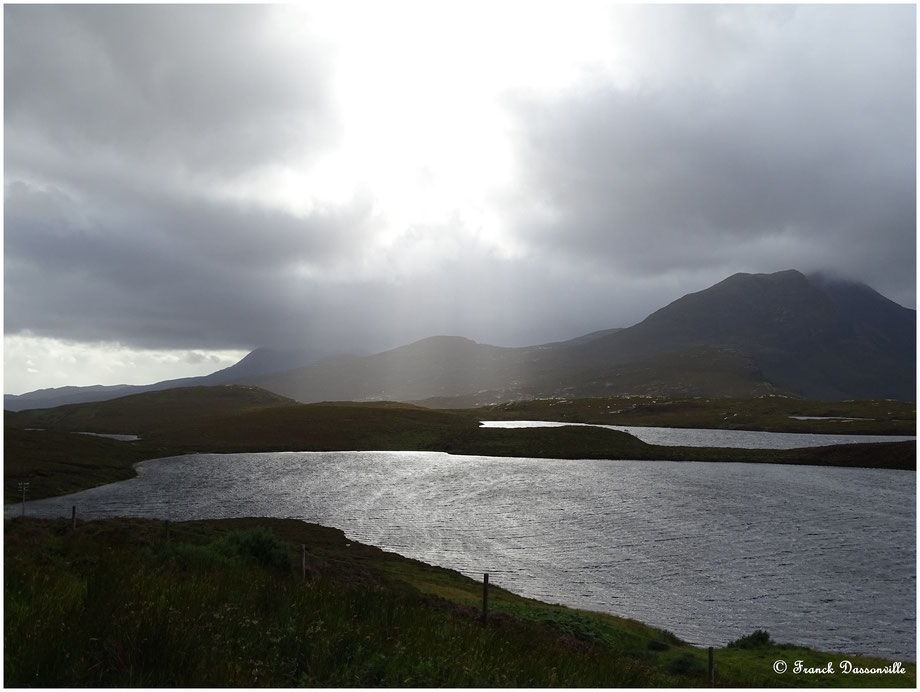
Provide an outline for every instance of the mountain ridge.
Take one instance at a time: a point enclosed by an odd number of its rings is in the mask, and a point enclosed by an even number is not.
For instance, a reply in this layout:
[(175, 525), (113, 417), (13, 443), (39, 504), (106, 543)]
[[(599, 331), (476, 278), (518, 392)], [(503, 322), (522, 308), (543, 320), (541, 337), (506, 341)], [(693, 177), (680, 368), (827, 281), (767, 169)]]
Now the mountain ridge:
[[(828, 399), (915, 398), (915, 311), (895, 304), (866, 285), (821, 276), (810, 278), (795, 269), (769, 274), (735, 274), (709, 288), (681, 297), (629, 328), (597, 332), (564, 342), (517, 348), (504, 348), (478, 344), (469, 340), (426, 339), (357, 361), (346, 371), (315, 364), (282, 373), (249, 379), (245, 382), (306, 402), (334, 399), (422, 401), (429, 398), (443, 400), (448, 391), (468, 402), (495, 403), (500, 400), (556, 396), (598, 396), (619, 394), (752, 395), (779, 393), (793, 396)], [(461, 383), (455, 372), (465, 373)]]
[(757, 396), (776, 393), (813, 399), (916, 399), (916, 311), (900, 306), (864, 284), (819, 274), (806, 275), (794, 269), (768, 274), (736, 273), (707, 288), (678, 298), (631, 327), (600, 330), (565, 341), (522, 347), (503, 347), (481, 344), (462, 336), (437, 335), (368, 356), (339, 355), (322, 358), (305, 350), (256, 349), (232, 367), (201, 377), (167, 381), (145, 386), (119, 386), (41, 390), (17, 397), (5, 396), (5, 407), (11, 410), (99, 400), (134, 393), (180, 386), (239, 383), (257, 386), (304, 403), (333, 400), (382, 401), (460, 400), (482, 404), (518, 399), (560, 396), (600, 396), (620, 394), (728, 396)]

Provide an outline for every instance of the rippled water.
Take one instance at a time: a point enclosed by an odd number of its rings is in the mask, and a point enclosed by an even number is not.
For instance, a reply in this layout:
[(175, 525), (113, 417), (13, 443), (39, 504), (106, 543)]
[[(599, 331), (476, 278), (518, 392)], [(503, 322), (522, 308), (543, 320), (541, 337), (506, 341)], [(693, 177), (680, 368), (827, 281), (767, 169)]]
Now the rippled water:
[(69, 515), (73, 503), (81, 516), (131, 515), (182, 519), (251, 516), (292, 517), (340, 528), (354, 539), (478, 577), (489, 571), (491, 582), (530, 597), (632, 617), (665, 628), (696, 644), (717, 646), (762, 627), (775, 638), (835, 651), (872, 653), (913, 660), (915, 646), (915, 474), (902, 471), (722, 463), (515, 459), (414, 452), (334, 452), (188, 456), (143, 462), (138, 478), (65, 497), (27, 504), (28, 515)]
[(781, 433), (755, 431), (682, 428), (627, 426), (540, 421), (481, 421), (481, 427), (502, 428), (557, 427), (570, 425), (605, 428), (629, 433), (649, 444), (670, 446), (742, 448), (747, 449), (789, 449), (843, 444), (905, 441), (916, 440), (915, 436), (833, 434)]

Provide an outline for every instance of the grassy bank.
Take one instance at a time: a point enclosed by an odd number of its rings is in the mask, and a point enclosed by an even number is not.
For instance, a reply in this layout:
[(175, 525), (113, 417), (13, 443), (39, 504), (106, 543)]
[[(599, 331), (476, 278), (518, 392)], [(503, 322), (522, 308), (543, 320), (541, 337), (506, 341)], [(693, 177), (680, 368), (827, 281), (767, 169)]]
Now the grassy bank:
[(598, 424), (746, 430), (799, 433), (916, 435), (916, 403), (885, 400), (861, 401), (813, 401), (777, 396), (751, 398), (655, 397), (626, 396), (616, 397), (573, 399), (549, 399), (511, 402), (467, 410), (475, 415), (494, 420), (549, 420)]
[(655, 445), (647, 444), (627, 433), (599, 428), (572, 427), (500, 429), (481, 428), (470, 434), (460, 434), (445, 442), (441, 450), (458, 454), (574, 459), (623, 459), (657, 461), (696, 461), (863, 467), (914, 470), (916, 461), (916, 442), (874, 443), (780, 450), (685, 447)]
[(28, 500), (61, 495), (134, 477), (136, 473), (132, 466), (142, 460), (169, 455), (170, 449), (142, 442), (123, 442), (110, 439), (49, 430), (29, 430), (7, 427), (4, 431), (4, 503), (22, 500), (17, 488), (19, 482), (29, 482)]
[[(80, 523), (74, 531), (65, 520), (22, 519), (5, 522), (5, 685), (10, 686), (358, 686), (546, 687), (697, 686), (706, 684), (707, 654), (668, 633), (631, 620), (544, 604), (491, 587), (489, 623), (480, 623), (481, 585), (458, 574), (349, 541), (338, 531), (291, 520), (245, 519), (173, 523), (168, 538), (162, 521), (119, 519)], [(775, 674), (774, 660), (802, 660), (811, 668), (846, 657), (861, 667), (880, 668), (888, 662), (773, 645), (754, 639), (753, 646), (716, 649), (716, 683), (721, 686), (915, 686), (915, 665), (906, 665), (906, 674), (849, 675)], [(301, 569), (300, 544), (308, 546), (306, 580)]]

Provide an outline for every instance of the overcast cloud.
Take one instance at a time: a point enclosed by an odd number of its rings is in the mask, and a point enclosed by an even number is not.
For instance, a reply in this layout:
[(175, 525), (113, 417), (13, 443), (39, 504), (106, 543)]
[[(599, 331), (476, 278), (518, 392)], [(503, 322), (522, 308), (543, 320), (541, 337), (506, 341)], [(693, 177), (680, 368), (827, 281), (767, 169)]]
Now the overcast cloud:
[(537, 344), (633, 323), (687, 292), (700, 290), (736, 272), (828, 271), (865, 282), (904, 306), (915, 307), (916, 23), (913, 6), (626, 6), (601, 3), (502, 3), (318, 2), (301, 6), (47, 6), (9, 5), (4, 8), (5, 39), (5, 392), (69, 384), (141, 383), (216, 370), (256, 346), (308, 345), (323, 351), (372, 352), (443, 332), (501, 345)]

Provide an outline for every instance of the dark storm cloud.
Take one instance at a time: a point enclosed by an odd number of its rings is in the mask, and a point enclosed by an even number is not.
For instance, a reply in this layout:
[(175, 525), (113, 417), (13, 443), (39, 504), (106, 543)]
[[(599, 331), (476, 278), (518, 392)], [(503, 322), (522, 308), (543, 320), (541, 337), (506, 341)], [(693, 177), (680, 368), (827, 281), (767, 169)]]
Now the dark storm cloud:
[[(328, 66), (320, 48), (293, 53), (290, 47), (276, 40), (267, 13), (253, 6), (75, 5), (71, 6), (6, 6), (5, 11), (5, 109), (8, 148), (14, 169), (21, 159), (28, 163), (52, 150), (70, 166), (79, 166), (80, 159), (95, 167), (113, 159), (135, 166), (170, 166), (227, 175), (263, 162), (273, 162), (305, 143), (319, 146), (334, 134), (325, 78)], [(26, 148), (37, 143), (45, 145), (39, 153)]]
[[(904, 304), (913, 305), (915, 229), (915, 27), (913, 7), (636, 6), (621, 10), (626, 80), (613, 80), (602, 70), (567, 92), (526, 97), (510, 86), (504, 103), (518, 177), (494, 210), (496, 236), (488, 239), (458, 220), (377, 234), (386, 219), (386, 191), (371, 189), (332, 205), (278, 203), (278, 169), (302, 172), (347, 139), (335, 92), (336, 49), (305, 26), (292, 31), (270, 6), (9, 6), (5, 12), (5, 331), (89, 342), (110, 341), (146, 348), (241, 348), (305, 344), (325, 349), (383, 348), (439, 332), (507, 345), (566, 339), (592, 330), (630, 325), (667, 302), (741, 271), (830, 269), (867, 282)], [(381, 74), (368, 93), (410, 93), (408, 86)], [(383, 115), (400, 112), (388, 102)]]
[(298, 215), (252, 201), (229, 199), (219, 192), (267, 166), (277, 165), (296, 155), (321, 153), (334, 143), (337, 125), (328, 92), (328, 65), (320, 42), (303, 35), (294, 43), (278, 39), (278, 27), (264, 8), (239, 6), (9, 6), (5, 8), (6, 185), (5, 190), (5, 328), (8, 334), (28, 329), (35, 334), (91, 341), (110, 340), (146, 347), (245, 347), (302, 337), (309, 327), (311, 301), (290, 287), (300, 273), (331, 265), (348, 255), (365, 229), (370, 202), (363, 199)]
[(606, 84), (562, 98), (516, 100), (517, 151), (524, 180), (521, 196), (510, 203), (520, 236), (546, 254), (638, 276), (709, 270), (713, 280), (737, 270), (829, 269), (863, 280), (913, 305), (915, 213), (915, 112), (914, 7), (789, 8), (787, 12), (763, 15), (759, 37), (745, 21), (725, 23), (725, 9), (683, 8), (693, 14), (695, 31), (680, 34), (696, 37), (716, 36), (709, 47), (702, 41), (693, 44), (701, 53), (679, 54), (690, 46), (663, 40), (659, 51), (686, 62), (669, 64), (656, 80), (635, 88)]
[(79, 340), (119, 339), (160, 346), (203, 346), (216, 348), (228, 343), (247, 344), (256, 338), (272, 342), (303, 335), (303, 327), (292, 328), (292, 322), (303, 325), (312, 304), (301, 296), (285, 298), (300, 271), (322, 268), (348, 252), (363, 227), (366, 208), (360, 204), (342, 211), (320, 212), (305, 218), (254, 207), (174, 197), (154, 198), (116, 186), (93, 195), (94, 208), (86, 209), (63, 191), (39, 189), (15, 182), (6, 189), (6, 283), (10, 287), (29, 286), (30, 290), (8, 290), (6, 297), (6, 331), (14, 332), (28, 328), (39, 334), (64, 334)]

